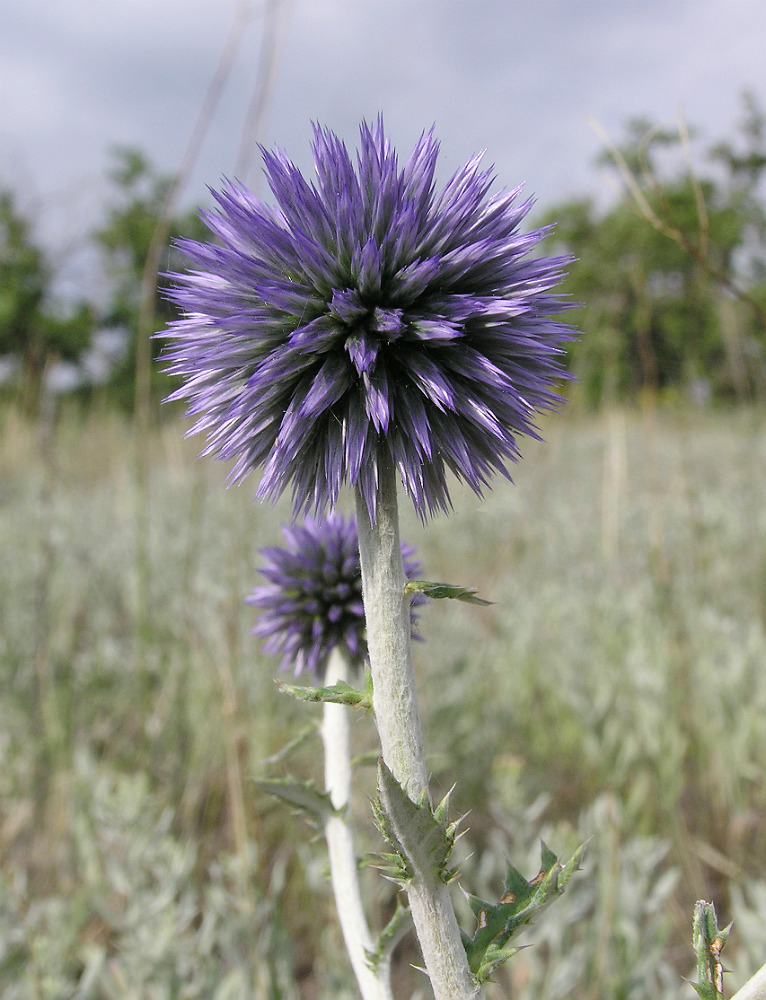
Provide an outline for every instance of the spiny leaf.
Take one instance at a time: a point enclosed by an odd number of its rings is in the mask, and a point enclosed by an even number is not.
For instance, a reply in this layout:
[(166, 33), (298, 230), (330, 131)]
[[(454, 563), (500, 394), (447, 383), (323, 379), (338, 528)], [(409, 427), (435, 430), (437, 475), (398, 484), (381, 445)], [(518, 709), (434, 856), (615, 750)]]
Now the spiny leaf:
[(731, 930), (731, 922), (725, 928), (719, 929), (714, 904), (699, 899), (694, 905), (693, 926), (693, 947), (696, 953), (699, 982), (692, 984), (702, 1000), (720, 1000), (723, 996), (723, 978), (724, 970), (721, 960), (721, 953)]
[(288, 684), (277, 679), (275, 682), (280, 691), (289, 694), (299, 700), (312, 703), (327, 702), (346, 705), (352, 707), (359, 707), (367, 711), (372, 710), (372, 684), (371, 677), (368, 673), (365, 689), (360, 691), (342, 680), (329, 687), (300, 686)]
[(273, 779), (255, 780), (254, 784), (259, 790), (267, 792), (287, 803), (306, 811), (322, 823), (335, 812), (328, 794), (319, 792), (311, 780), (303, 782), (289, 779)]
[(472, 938), (463, 933), (463, 941), (471, 970), (480, 982), (486, 981), (498, 967), (519, 950), (508, 946), (509, 940), (517, 930), (527, 924), (564, 891), (565, 886), (579, 866), (585, 847), (581, 846), (563, 866), (543, 842), (541, 848), (541, 869), (529, 882), (511, 864), (506, 875), (503, 894), (498, 902), (493, 904), (472, 896), (468, 897), (469, 904), (477, 920), (477, 928)]
[(498, 967), (518, 953), (521, 948), (508, 944), (504, 946), (493, 944), (488, 951), (477, 978), (480, 983), (488, 981)]
[[(393, 853), (387, 853), (381, 852), (370, 855), (370, 865), (376, 868), (388, 879), (405, 888), (412, 879), (413, 873), (403, 855), (395, 849)], [(374, 821), (377, 828), (386, 841), (396, 848), (395, 837), (391, 825), (378, 797), (371, 802)]]
[(476, 588), (469, 588), (438, 582), (408, 580), (403, 589), (408, 594), (421, 593), (432, 599), (453, 599), (481, 606), (488, 606), (493, 603), (477, 596)]
[(450, 798), (455, 787), (454, 784), (448, 791), (440, 802), (436, 806), (433, 811), (434, 818), (441, 824), (446, 825), (446, 820)]
[(411, 911), (397, 900), (395, 911), (385, 927), (377, 937), (375, 950), (366, 952), (368, 961), (373, 971), (377, 972), (381, 965), (389, 960), (394, 949), (403, 936), (407, 933), (412, 923)]
[(396, 853), (389, 854), (383, 853), (371, 856), (383, 863), (376, 864), (370, 863), (371, 867), (375, 868), (388, 880), (396, 884), (402, 888), (406, 888), (412, 880), (413, 876), (407, 865), (406, 861), (400, 854)]
[(702, 1000), (720, 1000), (722, 994), (718, 993), (712, 984), (704, 982), (702, 983), (690, 983)]
[(405, 861), (409, 872), (429, 881), (436, 877), (447, 880), (454, 874), (446, 868), (455, 841), (447, 829), (435, 816), (425, 798), (418, 803), (412, 801), (381, 759), (378, 764), (378, 778), (379, 806), (377, 810), (381, 831)]

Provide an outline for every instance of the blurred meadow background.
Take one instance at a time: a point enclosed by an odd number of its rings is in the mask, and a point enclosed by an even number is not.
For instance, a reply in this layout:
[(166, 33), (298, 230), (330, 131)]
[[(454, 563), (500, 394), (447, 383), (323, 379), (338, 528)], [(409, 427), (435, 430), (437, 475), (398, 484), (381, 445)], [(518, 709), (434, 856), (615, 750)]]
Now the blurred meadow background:
[[(583, 871), (521, 943), (530, 945), (502, 969), (489, 997), (639, 1000), (692, 997), (691, 905), (704, 897), (735, 925), (724, 956), (731, 993), (765, 960), (766, 880), (766, 99), (757, 29), (766, 25), (763, 3), (542, 4), (513, 23), (500, 3), (329, 4), (322, 15), (307, 4), (31, 3), (0, 15), (16, 47), (3, 72), (25, 83), (26, 116), (5, 109), (12, 138), (0, 161), (0, 993), (7, 1000), (333, 1000), (356, 995), (333, 909), (324, 844), (304, 818), (255, 792), (252, 778), (289, 773), (319, 780), (318, 711), (278, 695), (275, 668), (251, 634), (256, 612), (243, 602), (258, 580), (259, 548), (279, 543), (290, 507), (253, 504), (254, 482), (227, 491), (225, 466), (195, 459), (202, 441), (184, 439), (182, 413), (159, 402), (169, 389), (150, 335), (172, 317), (155, 274), (183, 266), (171, 238), (204, 233), (194, 205), (210, 202), (200, 183), (234, 171), (242, 133), (242, 172), (255, 174), (258, 141), (279, 143), (305, 167), (310, 118), (338, 128), (353, 146), (358, 118), (383, 111), (403, 158), (420, 130), (436, 120), (448, 171), (485, 144), (503, 187), (528, 177), (537, 223), (558, 222), (547, 245), (576, 255), (565, 290), (584, 307), (568, 316), (584, 333), (568, 355), (570, 403), (540, 428), (544, 442), (523, 442), (523, 461), (482, 501), (456, 486), (453, 514), (424, 528), (403, 501), (403, 537), (417, 547), (426, 578), (476, 587), (490, 608), (435, 601), (422, 610), (415, 656), (426, 746), (437, 796), (455, 783), (453, 813), (468, 813), (458, 855), (461, 886), (495, 899), (509, 860), (529, 878), (538, 870), (540, 838), (562, 856), (590, 837)], [(500, 128), (500, 107), (533, 79), (526, 51), (515, 69), (485, 54), (515, 33), (562, 54), (557, 74)], [(353, 717), (361, 848), (381, 849), (371, 821), (376, 737), (371, 717)], [(396, 996), (429, 996), (410, 937), (395, 953)], [(392, 913), (395, 889), (372, 871), (365, 882), (376, 927)], [(80, 108), (66, 137), (52, 123), (55, 88)], [(107, 111), (121, 78), (133, 102)], [(644, 54), (635, 64), (623, 57), (629, 36)], [(710, 50), (719, 60), (683, 63), (689, 52)], [(165, 99), (143, 100), (140, 80)], [(571, 11), (589, 8), (589, 32)], [(584, 121), (588, 113), (605, 127), (600, 137)]]

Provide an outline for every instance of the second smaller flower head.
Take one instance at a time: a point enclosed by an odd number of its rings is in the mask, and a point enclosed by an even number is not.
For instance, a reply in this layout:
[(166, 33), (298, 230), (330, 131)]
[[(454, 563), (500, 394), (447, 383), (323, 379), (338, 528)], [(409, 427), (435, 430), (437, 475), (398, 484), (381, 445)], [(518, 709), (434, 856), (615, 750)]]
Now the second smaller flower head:
[[(246, 601), (264, 611), (252, 633), (265, 639), (264, 649), (268, 653), (282, 656), (281, 669), (293, 667), (296, 676), (305, 671), (314, 673), (319, 681), (323, 680), (329, 655), (336, 648), (357, 668), (367, 659), (367, 648), (356, 520), (333, 513), (319, 520), (308, 519), (302, 524), (282, 528), (287, 547), (272, 547), (261, 550), (266, 560), (260, 571), (268, 583), (256, 588)], [(421, 571), (412, 547), (401, 545), (405, 574), (411, 579)]]

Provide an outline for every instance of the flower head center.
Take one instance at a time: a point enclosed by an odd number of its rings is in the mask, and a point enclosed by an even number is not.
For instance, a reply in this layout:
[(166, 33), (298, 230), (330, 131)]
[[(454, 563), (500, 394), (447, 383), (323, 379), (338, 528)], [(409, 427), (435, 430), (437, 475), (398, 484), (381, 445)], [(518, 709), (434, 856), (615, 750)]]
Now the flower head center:
[(366, 304), (357, 290), (353, 289), (335, 290), (329, 307), (329, 313), (347, 332), (344, 346), (359, 376), (371, 372), (374, 368), (380, 350), (386, 345), (399, 339), (406, 327), (401, 309)]

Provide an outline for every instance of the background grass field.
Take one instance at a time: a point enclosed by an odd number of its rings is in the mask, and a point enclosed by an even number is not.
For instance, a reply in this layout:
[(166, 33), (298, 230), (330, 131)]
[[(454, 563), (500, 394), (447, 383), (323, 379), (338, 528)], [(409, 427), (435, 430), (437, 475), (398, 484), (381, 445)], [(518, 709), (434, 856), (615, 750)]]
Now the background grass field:
[[(592, 837), (583, 873), (542, 922), (524, 934), (525, 949), (503, 970), (491, 997), (654, 1000), (695, 994), (680, 978), (691, 975), (690, 919), (695, 898), (714, 900), (721, 920), (737, 919), (725, 956), (732, 991), (762, 962), (766, 904), (766, 424), (758, 411), (613, 411), (586, 417), (573, 409), (545, 424), (546, 444), (526, 443), (513, 487), (500, 481), (484, 503), (458, 487), (454, 515), (423, 528), (402, 500), (404, 538), (417, 545), (426, 577), (475, 587), (495, 604), (485, 609), (439, 601), (423, 609), (415, 654), (427, 749), (437, 794), (457, 782), (452, 809), (469, 814), (460, 848), (460, 885), (484, 898), (496, 898), (509, 859), (529, 877), (537, 871), (541, 835), (559, 855)], [(148, 474), (141, 490), (132, 428), (113, 412), (69, 413), (42, 430), (8, 409), (0, 416), (0, 762), (0, 994), (9, 1000), (85, 998), (341, 998), (355, 995), (333, 913), (323, 845), (304, 819), (255, 794), (249, 779), (265, 773), (319, 777), (317, 739), (308, 734), (289, 759), (262, 764), (318, 717), (317, 710), (290, 702), (272, 684), (275, 668), (250, 634), (255, 611), (242, 602), (257, 581), (258, 548), (277, 542), (290, 509), (252, 504), (255, 482), (226, 491), (224, 466), (194, 459), (200, 443), (182, 441), (182, 422), (170, 420), (139, 446)], [(413, 944), (401, 945), (395, 971), (398, 996), (427, 995)], [(357, 810), (364, 849), (378, 849), (370, 818), (373, 769), (360, 767)], [(378, 927), (392, 909), (394, 889), (370, 872), (368, 887)], [(375, 750), (374, 723), (361, 715), (353, 726), (357, 751)]]

